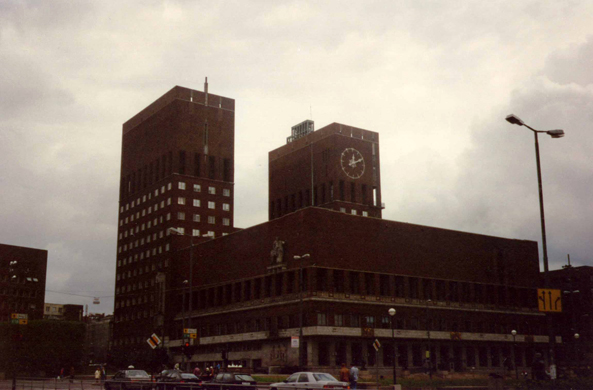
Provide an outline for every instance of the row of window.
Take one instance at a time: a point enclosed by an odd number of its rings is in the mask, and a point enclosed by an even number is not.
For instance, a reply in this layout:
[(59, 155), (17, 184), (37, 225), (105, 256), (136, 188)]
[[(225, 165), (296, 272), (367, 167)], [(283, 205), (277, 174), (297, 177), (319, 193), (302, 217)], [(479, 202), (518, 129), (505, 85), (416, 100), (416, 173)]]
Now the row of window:
[[(120, 219), (120, 226), (124, 225), (139, 219), (144, 216), (152, 214), (153, 210), (153, 206), (149, 206), (148, 208), (130, 215)], [(172, 204), (172, 198), (168, 198), (165, 204), (165, 200), (160, 202), (160, 208), (163, 209), (167, 204), (167, 206)], [(207, 204), (208, 209), (216, 210), (216, 201), (208, 201)], [(182, 205), (186, 205), (186, 197), (177, 197), (177, 204)], [(191, 204), (195, 207), (201, 207), (201, 199), (193, 199)], [(230, 210), (230, 203), (222, 203), (221, 210), (229, 212)], [(154, 204), (154, 212), (159, 211), (159, 203)], [(167, 220), (171, 219), (169, 215)], [(142, 226), (144, 227), (144, 223)], [(155, 222), (156, 225), (156, 219)]]
[[(537, 308), (536, 291), (530, 288), (522, 288), (499, 285), (488, 285), (479, 283), (442, 280), (354, 271), (313, 268), (303, 270), (303, 290), (308, 291), (376, 296), (469, 303), (504, 306)], [(289, 271), (195, 291), (196, 299), (193, 299), (194, 309), (224, 306), (228, 304), (290, 294), (298, 291), (298, 270)], [(308, 286), (311, 281), (312, 286)]]
[[(173, 153), (170, 151), (154, 161), (142, 167), (121, 179), (120, 188), (120, 194), (124, 198), (163, 179), (167, 176), (173, 174)], [(232, 160), (228, 158), (224, 158), (208, 155), (208, 133), (207, 124), (205, 124), (204, 137), (204, 157), (198, 153), (194, 153), (194, 158), (193, 175), (197, 177), (202, 177), (202, 156), (207, 164), (207, 177), (211, 179), (221, 179), (227, 182), (232, 181)], [(179, 150), (178, 171), (179, 174), (186, 174), (186, 151)], [(218, 163), (222, 163), (221, 168), (217, 167)]]
[[(322, 205), (335, 200), (348, 201), (353, 203), (357, 203), (357, 197), (356, 198), (357, 187), (355, 182), (350, 183), (350, 195), (347, 200), (345, 196), (345, 181), (339, 180), (339, 196), (336, 200), (334, 197), (334, 185), (331, 180), (328, 184), (328, 189), (326, 189), (326, 183), (314, 187), (313, 198), (311, 201), (311, 196), (310, 189), (305, 189), (284, 197), (270, 202), (270, 216), (273, 218), (281, 216), (288, 213), (293, 212), (304, 207), (308, 207), (312, 202), (314, 206)], [(372, 196), (368, 196), (367, 184), (361, 184), (360, 189), (361, 199), (358, 203), (367, 204), (373, 206), (377, 205), (377, 187), (372, 187)]]

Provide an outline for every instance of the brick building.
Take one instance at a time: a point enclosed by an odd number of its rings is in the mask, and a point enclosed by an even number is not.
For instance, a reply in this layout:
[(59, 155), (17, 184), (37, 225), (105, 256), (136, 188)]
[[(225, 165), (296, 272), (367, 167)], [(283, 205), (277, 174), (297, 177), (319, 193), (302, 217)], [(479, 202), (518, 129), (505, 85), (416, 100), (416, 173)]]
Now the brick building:
[[(381, 198), (379, 144), (379, 133), (344, 125), (333, 123), (313, 132), (313, 121), (309, 120), (293, 127), (291, 136), (287, 144), (269, 153), (269, 220), (273, 219), (302, 208), (313, 205), (359, 215), (381, 218), (382, 205)], [(298, 131), (305, 125), (308, 131)]]
[[(291, 348), (291, 338), (299, 334), (302, 307), (304, 359), (306, 366), (332, 372), (343, 362), (378, 366), (383, 374), (390, 374), (395, 355), (391, 337), (391, 324), (393, 319), (398, 369), (420, 369), (427, 364), (440, 369), (501, 371), (514, 360), (521, 368), (530, 364), (535, 351), (547, 352), (545, 317), (537, 311), (536, 292), (539, 274), (537, 242), (500, 238), (385, 220), (382, 211), (378, 133), (336, 123), (315, 131), (312, 120), (295, 126), (285, 145), (269, 153), (269, 221), (243, 230), (233, 229), (234, 100), (208, 94), (206, 84), (203, 92), (176, 87), (124, 124), (113, 346), (140, 351), (150, 350), (145, 338), (154, 332), (161, 336), (172, 361), (183, 362), (187, 353), (192, 363), (203, 365), (221, 361), (223, 350), (230, 361), (254, 368), (296, 366), (299, 360), (298, 349)], [(198, 331), (198, 339), (187, 349), (182, 331), (191, 323)], [(378, 338), (383, 346), (375, 356), (372, 342)], [(183, 229), (184, 235), (168, 235), (169, 228)], [(390, 308), (397, 309), (394, 318), (387, 315)], [(519, 332), (514, 341), (510, 330)]]
[[(550, 285), (562, 291), (563, 312), (554, 316), (554, 326), (556, 333), (561, 336), (564, 343), (559, 350), (559, 361), (570, 366), (590, 366), (593, 362), (593, 267), (587, 266), (579, 266), (575, 267), (568, 265), (559, 270), (550, 271)], [(576, 333), (579, 337), (575, 338)]]
[[(195, 246), (193, 254), (197, 268), (209, 271), (194, 273), (194, 296), (192, 308), (187, 307), (187, 290), (179, 290), (170, 300), (186, 304), (185, 310), (177, 306), (174, 332), (168, 335), (168, 345), (180, 361), (182, 319), (190, 316), (199, 328), (199, 341), (191, 361), (201, 363), (219, 361), (223, 350), (229, 350), (229, 360), (253, 367), (297, 366), (298, 350), (290, 348), (290, 338), (299, 333), (299, 275), (301, 263), (293, 257), (310, 254), (303, 262), (303, 286), (304, 338), (307, 366), (326, 370), (338, 369), (340, 362), (365, 361), (369, 367), (376, 363), (372, 343), (377, 337), (383, 345), (378, 357), (378, 366), (388, 374), (392, 363), (392, 351), (389, 308), (397, 309), (394, 323), (400, 368), (421, 368), (429, 346), (435, 367), (462, 370), (472, 367), (486, 370), (503, 369), (503, 361), (512, 357), (512, 329), (518, 330), (516, 357), (519, 366), (530, 364), (534, 351), (545, 352), (547, 340), (544, 316), (538, 312), (535, 298), (538, 276), (537, 244), (533, 242), (500, 238), (366, 217), (315, 207), (308, 207), (253, 227)], [(271, 252), (277, 239), (283, 242), (282, 258), (272, 257)], [(176, 262), (175, 274), (187, 275), (187, 253), (186, 261)]]
[(0, 244), (0, 322), (9, 322), (12, 313), (20, 313), (28, 315), (29, 320), (43, 319), (48, 252), (45, 250)]
[(169, 228), (174, 228), (198, 241), (225, 235), (233, 231), (234, 139), (234, 100), (209, 93), (207, 81), (202, 92), (177, 86), (123, 124), (120, 195), (119, 199), (116, 283), (114, 313), (113, 347), (141, 351), (147, 346), (145, 340), (154, 332), (163, 332), (167, 310), (162, 297), (164, 292), (173, 287), (168, 276), (169, 266), (175, 261), (174, 248), (170, 247)]

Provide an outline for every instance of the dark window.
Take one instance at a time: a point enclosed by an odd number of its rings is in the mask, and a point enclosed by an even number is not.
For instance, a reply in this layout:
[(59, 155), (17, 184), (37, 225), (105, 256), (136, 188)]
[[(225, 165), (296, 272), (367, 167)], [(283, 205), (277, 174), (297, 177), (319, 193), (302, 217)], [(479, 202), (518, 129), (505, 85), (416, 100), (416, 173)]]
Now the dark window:
[(194, 176), (195, 176), (199, 177), (201, 174), (201, 156), (199, 153), (195, 153), (194, 156)]
[(369, 295), (374, 295), (376, 294), (375, 287), (375, 276), (374, 274), (366, 273), (365, 276), (365, 284), (366, 294)]
[(366, 184), (362, 184), (361, 193), (362, 199), (362, 203), (365, 204), (367, 203), (367, 188)]
[(342, 270), (334, 270), (333, 273), (333, 287), (335, 292), (338, 293), (343, 293), (344, 291), (344, 271)]
[(380, 275), (380, 295), (383, 296), (389, 296), (390, 294), (389, 280), (389, 276), (387, 275)]
[(396, 276), (395, 279), (395, 296), (401, 298), (405, 296), (405, 290), (404, 277), (400, 276)]
[(229, 182), (231, 181), (231, 169), (232, 167), (231, 160), (227, 158), (226, 157), (223, 161), (223, 180)]
[(350, 272), (350, 293), (355, 294), (360, 294), (360, 281), (359, 274), (356, 272)]
[(179, 173), (181, 174), (185, 174), (186, 158), (186, 152), (182, 150), (182, 151), (179, 152)]
[(214, 156), (209, 156), (209, 178), (211, 179), (215, 179), (216, 177), (216, 157)]
[(418, 279), (416, 278), (409, 278), (409, 297), (413, 299), (417, 299), (418, 297)]
[(328, 270), (319, 268), (318, 270), (317, 268), (317, 291), (327, 291), (327, 271)]
[(275, 205), (274, 201), (271, 201), (270, 204), (270, 217), (271, 219), (275, 218)]
[(249, 301), (251, 298), (251, 281), (249, 280), (244, 282), (244, 299), (245, 301)]
[(168, 156), (168, 174), (171, 175), (173, 171), (173, 160), (172, 153), (173, 152), (169, 151)]
[(345, 181), (340, 180), (339, 185), (339, 196), (341, 197), (338, 199), (343, 201), (345, 196), (344, 191), (345, 193), (344, 182)]
[(354, 182), (351, 182), (350, 189), (350, 194), (351, 202), (356, 202), (356, 186)]
[(324, 182), (321, 187), (321, 204), (325, 204), (326, 202), (326, 186)]

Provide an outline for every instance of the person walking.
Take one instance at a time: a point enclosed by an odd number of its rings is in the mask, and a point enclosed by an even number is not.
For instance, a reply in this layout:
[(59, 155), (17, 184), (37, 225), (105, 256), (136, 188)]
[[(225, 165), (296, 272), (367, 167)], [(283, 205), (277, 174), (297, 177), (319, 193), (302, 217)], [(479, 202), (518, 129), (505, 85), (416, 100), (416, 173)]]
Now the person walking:
[(350, 384), (350, 389), (354, 390), (357, 389), (357, 385), (358, 379), (359, 370), (355, 365), (353, 362), (349, 372)]
[(73, 383), (74, 382), (75, 370), (73, 366), (71, 366), (70, 371), (70, 383)]
[(101, 378), (101, 372), (100, 368), (97, 368), (94, 375), (95, 377), (95, 383), (98, 384)]
[(339, 380), (343, 382), (349, 383), (350, 381), (349, 369), (347, 368), (345, 363), (342, 363), (341, 368), (339, 374)]

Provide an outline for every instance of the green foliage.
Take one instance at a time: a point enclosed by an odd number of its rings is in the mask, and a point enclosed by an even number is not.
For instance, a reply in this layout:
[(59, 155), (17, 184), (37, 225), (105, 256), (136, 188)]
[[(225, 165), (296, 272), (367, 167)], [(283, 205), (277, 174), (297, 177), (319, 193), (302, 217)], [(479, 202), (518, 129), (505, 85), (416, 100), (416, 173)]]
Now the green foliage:
[[(57, 376), (63, 367), (67, 374), (73, 366), (76, 372), (80, 372), (83, 366), (84, 346), (86, 328), (84, 323), (78, 322), (44, 320), (30, 321), (28, 325), (13, 325), (6, 323), (0, 324), (0, 369), (9, 372), (15, 367), (17, 375), (24, 375), (28, 376), (39, 375), (43, 372), (49, 376)], [(15, 334), (22, 334), (22, 340), (15, 340)]]

